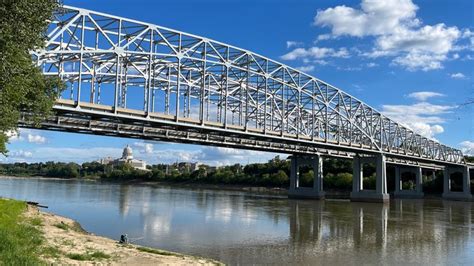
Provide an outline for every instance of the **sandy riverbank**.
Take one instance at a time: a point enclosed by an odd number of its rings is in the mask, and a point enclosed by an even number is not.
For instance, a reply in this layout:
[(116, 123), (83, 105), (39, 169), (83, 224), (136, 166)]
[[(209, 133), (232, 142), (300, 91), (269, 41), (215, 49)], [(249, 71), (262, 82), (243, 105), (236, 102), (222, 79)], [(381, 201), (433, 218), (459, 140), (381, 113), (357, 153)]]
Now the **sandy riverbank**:
[(49, 264), (60, 265), (95, 265), (99, 264), (114, 265), (219, 265), (220, 263), (209, 259), (199, 258), (161, 250), (147, 248), (134, 245), (123, 245), (114, 240), (90, 234), (84, 231), (77, 222), (67, 218), (41, 211), (37, 207), (29, 206), (27, 212), (25, 213), (27, 220), (36, 221), (36, 226), (43, 232), (45, 240), (45, 251), (40, 257)]

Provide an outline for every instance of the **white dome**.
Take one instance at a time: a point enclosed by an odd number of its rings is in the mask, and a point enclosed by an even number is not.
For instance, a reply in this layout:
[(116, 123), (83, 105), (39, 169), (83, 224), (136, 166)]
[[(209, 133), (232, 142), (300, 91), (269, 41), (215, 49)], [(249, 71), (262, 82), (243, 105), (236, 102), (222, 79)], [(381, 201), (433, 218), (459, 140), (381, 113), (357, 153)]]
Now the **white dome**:
[(124, 149), (123, 151), (122, 158), (123, 159), (133, 159), (133, 152), (131, 148), (127, 145)]

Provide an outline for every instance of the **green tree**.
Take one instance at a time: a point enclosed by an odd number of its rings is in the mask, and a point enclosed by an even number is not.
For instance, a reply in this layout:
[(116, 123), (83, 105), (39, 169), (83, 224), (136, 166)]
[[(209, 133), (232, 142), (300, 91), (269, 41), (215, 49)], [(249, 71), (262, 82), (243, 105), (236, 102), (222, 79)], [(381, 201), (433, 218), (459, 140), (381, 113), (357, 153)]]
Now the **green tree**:
[(48, 78), (43, 76), (39, 68), (33, 64), (30, 52), (44, 46), (45, 32), (54, 9), (58, 7), (58, 0), (1, 0), (0, 5), (0, 153), (6, 155), (7, 151), (6, 146), (9, 132), (15, 131), (22, 111), (32, 114), (27, 118), (36, 125), (51, 112), (56, 92), (55, 88), (62, 87), (57, 78)]

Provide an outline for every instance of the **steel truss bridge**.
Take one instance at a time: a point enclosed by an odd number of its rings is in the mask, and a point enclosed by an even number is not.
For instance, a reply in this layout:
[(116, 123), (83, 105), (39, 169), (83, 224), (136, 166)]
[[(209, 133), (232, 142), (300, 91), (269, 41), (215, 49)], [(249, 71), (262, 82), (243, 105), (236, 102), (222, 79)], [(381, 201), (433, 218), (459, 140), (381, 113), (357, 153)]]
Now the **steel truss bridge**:
[[(397, 164), (426, 165), (434, 168), (448, 165), (461, 166), (466, 164), (461, 151), (422, 136), (405, 126), (385, 116), (360, 100), (317, 78), (255, 53), (210, 39), (147, 23), (73, 7), (65, 6), (56, 11), (48, 29), (46, 46), (43, 50), (33, 52), (33, 57), (45, 75), (60, 77), (67, 85), (67, 90), (58, 93), (58, 99), (54, 106), (55, 115), (42, 123), (44, 129), (191, 143), (296, 154), (321, 155), (352, 157), (359, 155), (384, 155), (386, 161)], [(26, 122), (20, 126), (29, 127)]]

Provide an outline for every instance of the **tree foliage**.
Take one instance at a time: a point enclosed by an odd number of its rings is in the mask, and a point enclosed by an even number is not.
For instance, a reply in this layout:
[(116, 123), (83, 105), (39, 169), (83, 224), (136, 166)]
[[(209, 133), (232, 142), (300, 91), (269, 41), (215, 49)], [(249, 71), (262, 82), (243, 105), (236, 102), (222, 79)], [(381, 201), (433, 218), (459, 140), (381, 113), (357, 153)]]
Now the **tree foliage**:
[(33, 64), (30, 52), (43, 47), (48, 21), (52, 16), (53, 11), (58, 5), (57, 0), (1, 0), (0, 5), (0, 153), (6, 154), (6, 143), (10, 132), (15, 131), (22, 111), (30, 113), (28, 119), (37, 124), (50, 113), (55, 96), (55, 88), (62, 87), (58, 79), (44, 77), (39, 68)]

